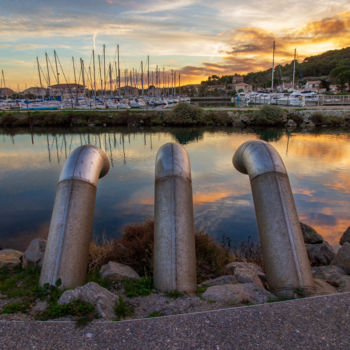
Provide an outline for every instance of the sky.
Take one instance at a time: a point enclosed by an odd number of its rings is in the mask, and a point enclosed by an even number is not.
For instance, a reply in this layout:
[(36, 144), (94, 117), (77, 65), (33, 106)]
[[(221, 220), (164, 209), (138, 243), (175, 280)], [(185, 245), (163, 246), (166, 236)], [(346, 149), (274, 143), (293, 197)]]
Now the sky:
[(0, 0), (0, 70), (4, 70), (6, 85), (16, 90), (39, 85), (36, 61), (38, 56), (45, 84), (45, 51), (54, 65), (53, 50), (56, 50), (67, 81), (73, 81), (72, 55), (78, 67), (80, 58), (84, 58), (85, 68), (92, 66), (91, 57), (92, 49), (102, 56), (102, 45), (106, 44), (106, 62), (114, 62), (116, 54), (116, 44), (120, 45), (120, 56), (121, 70), (134, 68), (140, 71), (140, 61), (146, 62), (146, 56), (150, 55), (150, 69), (154, 70), (156, 66), (167, 71), (173, 69), (180, 73), (182, 83), (198, 83), (213, 74), (221, 75), (263, 70), (271, 66), (272, 56), (272, 41), (276, 40), (276, 64), (290, 62), (296, 47), (299, 60), (332, 49), (339, 49), (350, 46), (350, 0), (286, 0), (282, 2), (275, 0), (219, 0), (215, 1), (203, 0), (93, 0)]

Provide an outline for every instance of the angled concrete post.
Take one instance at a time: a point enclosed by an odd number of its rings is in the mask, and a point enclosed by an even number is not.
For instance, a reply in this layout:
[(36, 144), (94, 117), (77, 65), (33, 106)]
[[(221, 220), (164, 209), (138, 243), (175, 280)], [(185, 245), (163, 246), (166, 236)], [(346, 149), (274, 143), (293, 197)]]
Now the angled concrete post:
[(99, 177), (103, 177), (109, 170), (109, 161), (104, 151), (92, 145), (86, 145), (78, 148), (73, 151), (68, 158), (65, 163), (59, 179), (49, 232), (40, 279), (40, 285), (47, 283), (54, 285), (58, 279), (61, 279), (62, 286), (66, 288), (72, 288), (83, 284), (85, 281), (87, 269), (89, 244), (91, 239), (91, 234), (97, 185)]
[(313, 280), (310, 266), (296, 209), (286, 169), (277, 151), (268, 143), (261, 141), (250, 141), (241, 145), (233, 156), (233, 164), (238, 171), (249, 175), (260, 237), (266, 275), (267, 280), (272, 290), (281, 297), (293, 297), (296, 289), (302, 289), (307, 293), (313, 290)]
[(166, 291), (177, 290), (183, 292), (194, 292), (196, 289), (196, 265), (193, 208), (191, 172), (190, 163), (187, 152), (182, 146), (172, 143), (167, 143), (160, 148), (157, 154), (155, 169), (155, 216), (154, 259), (154, 284), (156, 288), (162, 291)]

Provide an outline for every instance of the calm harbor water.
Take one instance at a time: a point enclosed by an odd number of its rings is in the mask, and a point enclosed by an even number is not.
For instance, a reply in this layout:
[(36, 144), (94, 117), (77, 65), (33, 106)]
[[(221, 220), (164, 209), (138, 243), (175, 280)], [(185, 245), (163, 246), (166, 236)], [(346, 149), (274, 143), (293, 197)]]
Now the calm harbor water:
[(117, 237), (125, 224), (140, 223), (153, 218), (154, 176), (154, 163), (157, 151), (165, 142), (182, 142), (189, 153), (192, 169), (195, 221), (197, 228), (206, 231), (220, 241), (225, 236), (230, 238), (233, 245), (248, 239), (257, 240), (258, 235), (248, 175), (239, 174), (232, 166), (232, 155), (242, 142), (254, 139), (267, 139), (281, 154), (288, 171), (300, 219), (315, 228), (332, 244), (337, 243), (340, 236), (350, 224), (350, 134), (342, 132), (302, 133), (287, 134), (283, 131), (270, 131), (252, 132), (232, 130), (179, 129), (149, 130), (133, 132), (127, 129), (106, 129), (89, 133), (74, 132), (20, 133), (0, 132), (0, 247), (6, 248), (24, 249), (33, 238), (47, 236), (59, 173), (69, 152), (82, 144), (92, 143), (105, 149), (111, 161), (111, 170), (99, 183), (97, 195), (93, 231), (93, 238)]

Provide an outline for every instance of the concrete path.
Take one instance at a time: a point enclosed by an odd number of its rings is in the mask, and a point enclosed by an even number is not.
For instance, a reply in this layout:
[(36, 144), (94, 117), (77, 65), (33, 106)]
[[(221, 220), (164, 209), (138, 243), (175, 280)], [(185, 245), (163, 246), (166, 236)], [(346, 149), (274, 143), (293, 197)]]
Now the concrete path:
[(64, 349), (151, 349), (207, 349), (220, 350), (224, 349), (245, 350), (255, 349), (264, 350), (309, 350), (327, 349), (342, 350), (350, 350), (350, 292), (333, 295), (246, 307), (234, 308), (222, 310), (157, 318), (117, 322), (95, 322), (83, 329), (76, 329), (73, 322), (12, 322), (0, 321), (0, 350), (15, 349), (53, 349), (57, 350)]

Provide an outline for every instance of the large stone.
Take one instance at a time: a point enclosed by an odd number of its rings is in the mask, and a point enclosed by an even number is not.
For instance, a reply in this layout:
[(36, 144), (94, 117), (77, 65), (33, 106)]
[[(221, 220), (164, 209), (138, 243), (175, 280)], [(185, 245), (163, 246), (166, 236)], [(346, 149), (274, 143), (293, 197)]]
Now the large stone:
[(339, 243), (342, 245), (346, 242), (350, 243), (350, 225), (345, 232), (343, 234), (341, 238)]
[(225, 268), (226, 273), (229, 273), (234, 275), (238, 282), (243, 283), (254, 283), (263, 289), (264, 286), (262, 281), (265, 281), (265, 275), (262, 270), (261, 267), (253, 263), (241, 262), (233, 262), (226, 265)]
[(207, 280), (201, 283), (202, 286), (206, 286), (207, 287), (217, 285), (227, 284), (232, 283), (237, 283), (237, 280), (235, 276), (231, 275), (225, 275), (214, 279)]
[(42, 266), (42, 263), (44, 256), (46, 245), (46, 241), (41, 239), (33, 239), (24, 253), (24, 257), (26, 262), (30, 265), (36, 265), (40, 267)]
[(115, 303), (118, 297), (118, 296), (112, 293), (106, 289), (93, 282), (90, 282), (85, 285), (74, 289), (65, 291), (61, 296), (58, 301), (59, 305), (67, 304), (75, 300), (81, 300), (89, 303), (95, 306), (96, 310), (98, 314), (101, 318), (109, 319), (113, 319), (115, 317), (114, 310)]
[(333, 265), (328, 265), (326, 266), (318, 266), (312, 267), (312, 273), (314, 278), (316, 279), (320, 279), (324, 280), (330, 284), (335, 287), (339, 287), (341, 285), (343, 278), (346, 274), (345, 270), (340, 267)]
[(17, 250), (9, 249), (3, 249), (5, 250), (0, 250), (0, 268), (2, 267), (13, 268), (19, 265), (21, 265), (23, 258), (23, 253)]
[(338, 292), (350, 292), (350, 276), (348, 275), (343, 275), (339, 284), (339, 287), (337, 288)]
[(346, 273), (350, 274), (350, 244), (349, 242), (345, 242), (342, 247), (338, 252), (333, 261), (332, 262), (334, 265), (342, 267), (345, 271)]
[(228, 284), (209, 287), (202, 295), (203, 298), (210, 300), (227, 303), (231, 305), (250, 302), (253, 303), (262, 303), (266, 302), (270, 299), (274, 299), (276, 297), (266, 290), (260, 287), (253, 283), (246, 283), (242, 284)]
[(325, 281), (321, 279), (316, 279), (315, 277), (314, 282), (315, 289), (314, 294), (317, 295), (321, 295), (332, 294), (337, 292), (337, 289)]
[(301, 222), (300, 223), (304, 239), (304, 242), (307, 244), (313, 244), (322, 243), (323, 241), (323, 239), (321, 235), (320, 235), (310, 226)]
[(327, 242), (322, 242), (324, 243), (316, 244), (306, 244), (307, 251), (310, 262), (312, 266), (329, 265), (335, 256), (333, 249)]
[(133, 270), (130, 266), (115, 262), (110, 261), (108, 264), (102, 266), (100, 270), (100, 276), (111, 280), (137, 279), (136, 280), (140, 279), (140, 277), (135, 270)]

